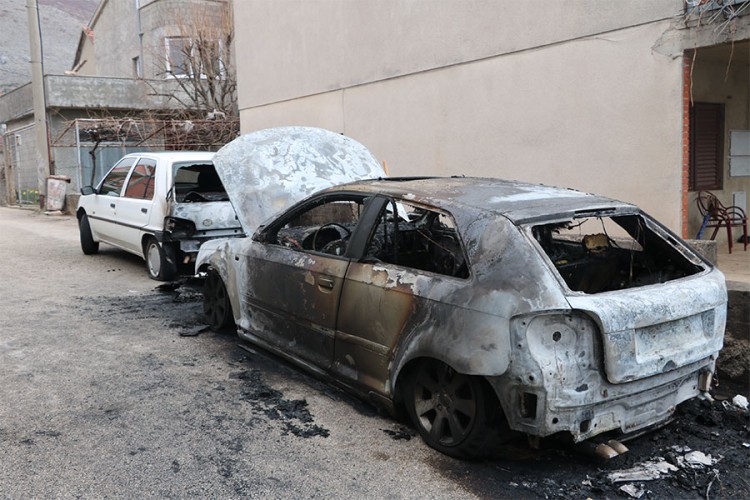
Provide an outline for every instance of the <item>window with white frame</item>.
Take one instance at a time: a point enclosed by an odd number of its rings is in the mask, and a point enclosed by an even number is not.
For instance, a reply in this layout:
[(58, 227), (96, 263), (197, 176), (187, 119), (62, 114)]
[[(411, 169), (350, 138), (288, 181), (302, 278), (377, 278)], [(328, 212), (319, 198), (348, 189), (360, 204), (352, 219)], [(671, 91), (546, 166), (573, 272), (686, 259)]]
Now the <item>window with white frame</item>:
[(191, 75), (190, 60), (190, 56), (192, 51), (191, 40), (187, 37), (165, 37), (166, 61), (166, 74), (170, 77), (182, 77)]
[(198, 75), (202, 78), (224, 78), (225, 68), (222, 59), (222, 42), (217, 40), (194, 40), (188, 37), (166, 37), (165, 41), (166, 55), (166, 76), (175, 78)]

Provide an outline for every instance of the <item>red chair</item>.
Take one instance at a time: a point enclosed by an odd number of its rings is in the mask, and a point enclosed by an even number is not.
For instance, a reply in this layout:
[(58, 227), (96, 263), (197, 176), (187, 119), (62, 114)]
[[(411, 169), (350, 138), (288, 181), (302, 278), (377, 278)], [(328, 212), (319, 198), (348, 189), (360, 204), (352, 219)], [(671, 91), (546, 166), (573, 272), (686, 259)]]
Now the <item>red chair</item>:
[(699, 211), (703, 218), (703, 222), (697, 237), (699, 240), (705, 228), (715, 228), (710, 238), (713, 241), (721, 227), (726, 227), (728, 238), (729, 253), (731, 254), (733, 245), (732, 227), (743, 227), (743, 235), (742, 240), (744, 244), (744, 250), (747, 251), (748, 241), (748, 218), (745, 212), (742, 208), (735, 206), (725, 207), (714, 194), (708, 191), (699, 191), (696, 201)]

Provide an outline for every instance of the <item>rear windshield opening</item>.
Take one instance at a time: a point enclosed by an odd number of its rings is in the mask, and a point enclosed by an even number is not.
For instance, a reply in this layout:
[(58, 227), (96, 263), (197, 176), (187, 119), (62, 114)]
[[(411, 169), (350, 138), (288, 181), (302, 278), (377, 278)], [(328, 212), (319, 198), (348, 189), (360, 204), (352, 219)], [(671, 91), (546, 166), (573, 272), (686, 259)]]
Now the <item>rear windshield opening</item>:
[(571, 290), (592, 294), (666, 282), (695, 274), (705, 269), (697, 258), (684, 254), (684, 249), (676, 247), (668, 233), (654, 230), (655, 225), (649, 224), (643, 215), (625, 215), (609, 217), (582, 217), (568, 221), (533, 226), (532, 233)]
[(229, 199), (222, 183), (212, 163), (181, 163), (175, 165), (174, 189), (176, 202), (181, 203), (186, 203), (220, 201), (228, 201)]

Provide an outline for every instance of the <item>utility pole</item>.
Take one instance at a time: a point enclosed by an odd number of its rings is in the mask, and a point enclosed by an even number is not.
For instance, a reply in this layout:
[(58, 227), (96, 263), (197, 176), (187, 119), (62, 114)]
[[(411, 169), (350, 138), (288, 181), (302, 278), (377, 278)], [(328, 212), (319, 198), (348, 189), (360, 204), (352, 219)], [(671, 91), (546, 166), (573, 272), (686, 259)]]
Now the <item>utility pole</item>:
[(45, 207), (47, 178), (51, 175), (50, 162), (49, 134), (46, 110), (46, 95), (43, 68), (43, 55), (39, 13), (37, 0), (27, 0), (28, 26), (30, 46), (30, 58), (32, 74), (33, 109), (34, 113), (36, 161), (37, 165), (38, 189), (40, 196), (40, 209)]

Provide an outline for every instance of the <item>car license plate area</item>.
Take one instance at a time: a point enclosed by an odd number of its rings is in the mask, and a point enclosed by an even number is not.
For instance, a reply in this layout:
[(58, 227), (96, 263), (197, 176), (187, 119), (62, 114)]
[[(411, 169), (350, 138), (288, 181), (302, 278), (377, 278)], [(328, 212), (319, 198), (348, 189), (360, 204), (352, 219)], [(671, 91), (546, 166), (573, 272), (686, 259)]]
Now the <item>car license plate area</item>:
[(605, 335), (605, 370), (609, 381), (613, 383), (621, 383), (641, 379), (661, 373), (666, 373), (709, 356), (721, 347), (721, 342), (714, 338), (714, 310), (709, 310), (698, 314), (665, 322), (616, 333)]

